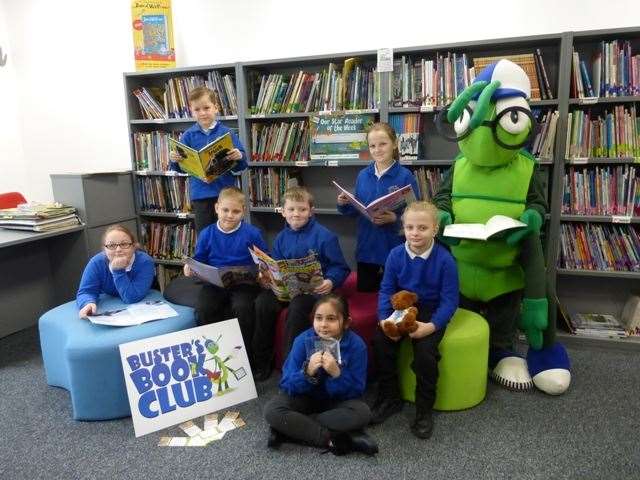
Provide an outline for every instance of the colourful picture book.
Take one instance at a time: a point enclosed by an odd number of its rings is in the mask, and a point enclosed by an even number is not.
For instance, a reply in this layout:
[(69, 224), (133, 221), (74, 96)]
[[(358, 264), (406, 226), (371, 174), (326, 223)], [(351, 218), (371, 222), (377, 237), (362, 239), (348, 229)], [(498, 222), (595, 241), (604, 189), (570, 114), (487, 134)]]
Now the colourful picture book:
[(257, 268), (255, 265), (243, 266), (229, 266), (220, 268), (203, 263), (189, 257), (185, 257), (185, 263), (199, 278), (208, 282), (221, 288), (226, 288), (240, 284), (253, 284), (257, 283)]
[(261, 272), (269, 277), (271, 289), (278, 299), (282, 301), (289, 301), (298, 295), (312, 293), (323, 281), (322, 268), (315, 254), (311, 254), (305, 257), (297, 259), (275, 260), (256, 246), (252, 246), (249, 250), (254, 260)]
[(177, 162), (181, 169), (185, 172), (208, 183), (210, 183), (223, 174), (235, 167), (238, 161), (227, 159), (227, 155), (234, 147), (230, 133), (228, 132), (205, 146), (198, 151), (184, 144), (173, 138), (168, 137), (170, 150), (178, 153), (182, 159)]
[(406, 185), (386, 195), (375, 200), (367, 205), (362, 204), (356, 197), (333, 180), (333, 183), (340, 192), (344, 194), (349, 198), (349, 202), (363, 215), (372, 221), (375, 215), (380, 212), (387, 211), (394, 211), (410, 203), (415, 200), (415, 194), (411, 185)]

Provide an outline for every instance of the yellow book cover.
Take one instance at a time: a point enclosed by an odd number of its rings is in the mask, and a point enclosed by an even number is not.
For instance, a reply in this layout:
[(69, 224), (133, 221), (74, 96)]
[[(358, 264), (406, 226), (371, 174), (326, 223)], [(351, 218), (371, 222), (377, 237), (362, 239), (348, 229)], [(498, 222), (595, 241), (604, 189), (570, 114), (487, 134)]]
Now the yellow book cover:
[(185, 172), (205, 182), (210, 183), (220, 176), (233, 168), (239, 161), (227, 160), (226, 156), (234, 147), (230, 132), (225, 134), (208, 144), (198, 151), (184, 144), (173, 138), (169, 137), (169, 147), (171, 151), (176, 151), (181, 158), (178, 162), (181, 169)]
[(171, 0), (132, 0), (131, 3), (134, 49), (135, 66), (137, 71), (164, 68), (172, 68), (176, 66), (171, 9)]

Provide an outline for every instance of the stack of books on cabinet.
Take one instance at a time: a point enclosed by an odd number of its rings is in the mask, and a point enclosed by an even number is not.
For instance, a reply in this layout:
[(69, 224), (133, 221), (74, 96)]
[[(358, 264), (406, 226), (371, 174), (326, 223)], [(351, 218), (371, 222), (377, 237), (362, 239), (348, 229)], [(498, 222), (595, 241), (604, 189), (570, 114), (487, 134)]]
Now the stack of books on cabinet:
[(639, 54), (640, 28), (557, 34), (409, 48), (394, 49), (393, 72), (377, 73), (376, 51), (207, 66), (145, 73), (125, 74), (132, 158), (135, 171), (136, 207), (140, 220), (141, 238), (158, 263), (181, 265), (183, 255), (191, 254), (195, 240), (186, 175), (168, 172), (167, 138), (178, 135), (193, 123), (185, 96), (194, 85), (212, 85), (224, 105), (219, 120), (236, 129), (247, 152), (249, 167), (239, 183), (248, 196), (248, 220), (263, 229), (269, 242), (284, 225), (280, 212), (282, 193), (291, 184), (303, 184), (312, 192), (321, 221), (340, 236), (342, 247), (349, 262), (354, 266), (355, 230), (352, 219), (338, 215), (332, 179), (351, 189), (359, 171), (371, 161), (365, 158), (335, 159), (314, 155), (310, 138), (317, 119), (339, 112), (364, 116), (391, 123), (399, 136), (400, 162), (414, 172), (422, 198), (431, 198), (458, 152), (457, 145), (441, 138), (435, 129), (434, 117), (465, 88), (487, 63), (499, 58), (509, 58), (522, 66), (532, 82), (531, 108), (538, 125), (528, 149), (538, 161), (537, 172), (550, 208), (543, 234), (550, 286), (569, 313), (597, 313), (617, 315), (640, 275), (640, 252), (639, 235), (640, 189), (638, 174), (640, 121), (635, 107), (640, 95)]

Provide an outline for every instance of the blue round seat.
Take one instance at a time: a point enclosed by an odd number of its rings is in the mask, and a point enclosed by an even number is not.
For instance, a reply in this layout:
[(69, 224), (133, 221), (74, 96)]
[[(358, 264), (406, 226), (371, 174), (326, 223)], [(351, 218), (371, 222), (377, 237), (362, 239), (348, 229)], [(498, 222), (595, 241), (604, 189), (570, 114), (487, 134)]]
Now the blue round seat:
[[(113, 327), (93, 324), (88, 320), (79, 318), (77, 306), (74, 301), (59, 306), (43, 314), (39, 320), (40, 341), (47, 381), (49, 385), (65, 388), (71, 395), (74, 420), (103, 420), (131, 416), (118, 346), (120, 344), (195, 327), (196, 323), (193, 308), (168, 303), (178, 312), (178, 316), (127, 327)], [(102, 295), (99, 301), (100, 310), (110, 310), (126, 306), (120, 299)], [(164, 300), (160, 292), (151, 290), (144, 300)]]

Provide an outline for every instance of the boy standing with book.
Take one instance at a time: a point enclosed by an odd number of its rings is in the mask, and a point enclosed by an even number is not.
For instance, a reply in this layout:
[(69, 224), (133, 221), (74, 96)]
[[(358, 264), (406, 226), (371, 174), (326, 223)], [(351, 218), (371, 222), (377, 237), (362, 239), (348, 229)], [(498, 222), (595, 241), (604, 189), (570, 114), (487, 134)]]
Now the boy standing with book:
[[(340, 287), (348, 275), (350, 270), (344, 258), (336, 235), (317, 222), (313, 216), (313, 197), (304, 187), (291, 187), (283, 195), (284, 204), (282, 214), (287, 224), (274, 241), (272, 256), (275, 260), (304, 258), (314, 253), (322, 266), (323, 281), (314, 289), (313, 294), (304, 294), (294, 297), (289, 303), (286, 323), (285, 344), (285, 354), (288, 354), (295, 337), (310, 326), (310, 313), (319, 295), (330, 293), (334, 289)], [(255, 308), (256, 314), (256, 329), (253, 348), (256, 360), (256, 371), (254, 378), (259, 381), (267, 379), (271, 372), (274, 330), (279, 312), (287, 305), (279, 300), (270, 289), (262, 291), (256, 300)]]
[[(215, 208), (218, 217), (218, 221), (202, 230), (198, 236), (194, 257), (198, 261), (218, 268), (225, 267), (255, 267), (248, 248), (255, 245), (262, 249), (268, 249), (259, 229), (242, 221), (245, 210), (245, 194), (235, 187), (226, 187), (220, 193)], [(204, 325), (224, 320), (228, 306), (232, 317), (237, 317), (249, 358), (252, 359), (251, 347), (254, 336), (254, 301), (260, 290), (257, 283), (239, 284), (223, 288), (207, 283), (203, 286), (198, 298), (196, 309), (198, 325)], [(185, 277), (193, 274), (189, 266), (184, 265)]]
[[(227, 127), (216, 120), (220, 108), (216, 93), (207, 87), (201, 86), (191, 90), (188, 97), (189, 107), (197, 122), (180, 136), (180, 142), (194, 149), (199, 150), (230, 131), (234, 147), (228, 152), (225, 159), (231, 161), (238, 161), (235, 167), (209, 183), (192, 176), (189, 177), (189, 186), (191, 205), (195, 218), (196, 233), (200, 233), (204, 228), (216, 221), (214, 206), (222, 189), (234, 185), (234, 177), (232, 172), (237, 173), (247, 168), (247, 159), (245, 151), (237, 135)], [(175, 152), (171, 152), (171, 170), (182, 172), (177, 162), (182, 158)]]

